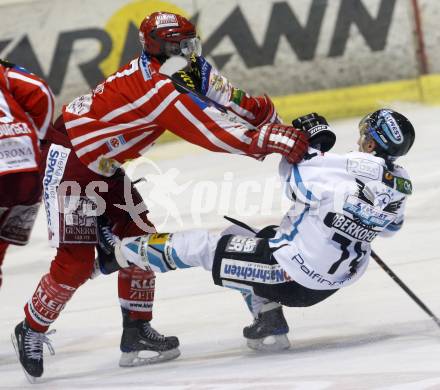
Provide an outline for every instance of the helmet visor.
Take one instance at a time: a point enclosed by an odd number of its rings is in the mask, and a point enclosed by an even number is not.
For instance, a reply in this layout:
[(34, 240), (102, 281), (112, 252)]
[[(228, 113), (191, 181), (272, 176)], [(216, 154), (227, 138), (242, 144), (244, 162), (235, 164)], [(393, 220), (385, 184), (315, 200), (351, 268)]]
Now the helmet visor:
[(181, 52), (184, 56), (189, 57), (193, 55), (198, 56), (196, 57), (201, 56), (202, 52), (202, 48), (200, 39), (196, 37), (192, 38), (190, 38), (181, 40), (180, 43), (180, 48)]

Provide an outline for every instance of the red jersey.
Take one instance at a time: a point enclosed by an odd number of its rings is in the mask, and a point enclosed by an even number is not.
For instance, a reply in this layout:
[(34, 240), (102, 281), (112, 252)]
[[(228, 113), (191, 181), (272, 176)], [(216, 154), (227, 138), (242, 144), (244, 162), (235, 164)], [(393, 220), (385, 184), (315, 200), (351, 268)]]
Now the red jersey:
[(248, 135), (251, 127), (233, 120), (222, 111), (208, 104), (191, 93), (182, 93), (177, 90), (171, 80), (159, 73), (160, 65), (158, 61), (143, 54), (109, 77), (89, 94), (77, 98), (63, 109), (63, 119), (74, 150), (82, 162), (95, 172), (110, 177), (120, 165), (143, 154), (166, 129), (186, 140), (212, 151), (242, 154), (247, 154), (251, 139)]
[(17, 172), (27, 172), (37, 170), (40, 158), (38, 138), (43, 139), (53, 119), (54, 103), (52, 92), (45, 82), (38, 77), (22, 68), (0, 60), (0, 175)]

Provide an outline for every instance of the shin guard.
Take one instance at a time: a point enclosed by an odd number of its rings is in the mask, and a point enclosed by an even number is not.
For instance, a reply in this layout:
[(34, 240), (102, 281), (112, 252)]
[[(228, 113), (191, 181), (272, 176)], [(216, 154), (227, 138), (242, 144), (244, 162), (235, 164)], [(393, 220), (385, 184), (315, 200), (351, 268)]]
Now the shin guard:
[(40, 281), (30, 301), (26, 304), (24, 309), (27, 321), (32, 329), (39, 332), (45, 332), (49, 327), (58, 317), (61, 312), (76, 290), (76, 288), (63, 284), (59, 284), (54, 280), (50, 274), (46, 274)]
[(127, 310), (131, 319), (140, 319), (148, 321), (152, 320), (152, 312), (155, 288), (155, 274), (151, 271), (145, 271), (135, 266), (134, 266), (120, 270), (118, 276), (118, 291), (120, 304), (121, 308)]

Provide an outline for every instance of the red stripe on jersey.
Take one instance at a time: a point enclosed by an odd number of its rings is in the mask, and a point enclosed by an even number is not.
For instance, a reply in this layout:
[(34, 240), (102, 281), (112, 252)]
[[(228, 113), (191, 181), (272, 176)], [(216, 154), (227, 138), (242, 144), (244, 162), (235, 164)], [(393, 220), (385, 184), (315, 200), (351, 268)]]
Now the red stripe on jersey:
[(92, 94), (79, 97), (62, 110), (67, 131), (74, 149), (81, 161), (97, 173), (110, 176), (114, 168), (128, 160), (136, 158), (144, 151), (167, 129), (189, 141), (211, 150), (245, 154), (249, 143), (246, 133), (249, 129), (223, 118), (221, 113), (198, 104), (190, 97), (177, 91), (169, 79), (158, 73), (160, 65), (155, 59), (147, 63), (138, 59), (130, 62), (96, 88)]

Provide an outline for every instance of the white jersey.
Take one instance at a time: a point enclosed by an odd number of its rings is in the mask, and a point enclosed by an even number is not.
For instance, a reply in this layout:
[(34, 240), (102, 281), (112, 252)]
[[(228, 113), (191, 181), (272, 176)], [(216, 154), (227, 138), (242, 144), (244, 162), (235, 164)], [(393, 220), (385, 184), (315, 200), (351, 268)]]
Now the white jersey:
[(318, 290), (337, 289), (353, 283), (364, 273), (368, 264), (372, 240), (379, 235), (391, 234), (399, 229), (403, 223), (406, 195), (411, 194), (411, 183), (404, 168), (395, 167), (393, 171), (387, 170), (384, 160), (369, 154), (354, 152), (343, 155), (328, 153), (324, 155), (310, 148), (311, 157), (293, 166), (283, 159), (280, 165), (280, 175), (285, 184), (287, 195), (294, 203), (283, 219), (275, 237), (270, 240), (270, 247), (278, 249), (273, 253), (277, 261), (293, 280), (308, 288)]

